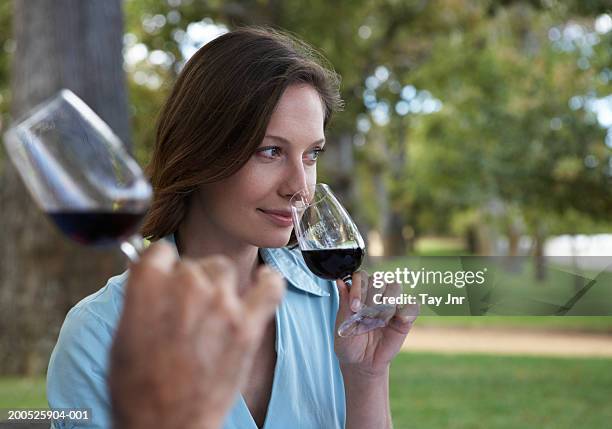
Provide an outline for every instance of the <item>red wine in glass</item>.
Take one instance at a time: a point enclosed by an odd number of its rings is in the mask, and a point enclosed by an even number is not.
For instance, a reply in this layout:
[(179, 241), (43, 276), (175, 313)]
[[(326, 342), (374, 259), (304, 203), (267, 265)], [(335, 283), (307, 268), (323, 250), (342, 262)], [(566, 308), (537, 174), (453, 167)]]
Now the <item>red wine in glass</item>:
[(145, 212), (135, 213), (126, 212), (80, 211), (57, 211), (46, 213), (54, 222), (57, 227), (67, 236), (78, 243), (86, 245), (99, 246), (113, 245), (124, 240), (137, 233)]
[(353, 248), (338, 248), (314, 250), (302, 250), (302, 255), (309, 269), (317, 276), (330, 280), (343, 279), (350, 278), (354, 272), (356, 272), (361, 265), (365, 250), (359, 247)]

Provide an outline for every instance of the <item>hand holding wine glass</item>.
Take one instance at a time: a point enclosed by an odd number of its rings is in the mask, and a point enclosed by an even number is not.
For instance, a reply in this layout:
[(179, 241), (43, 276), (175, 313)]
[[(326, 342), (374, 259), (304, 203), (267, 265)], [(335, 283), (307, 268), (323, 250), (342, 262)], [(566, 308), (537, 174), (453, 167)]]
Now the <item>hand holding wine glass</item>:
[(109, 359), (108, 385), (111, 396), (114, 425), (116, 429), (221, 428), (239, 390), (246, 382), (266, 329), (284, 293), (285, 283), (280, 275), (266, 265), (259, 267), (252, 287), (241, 296), (238, 292), (236, 266), (232, 261), (220, 255), (196, 260), (180, 259), (172, 246), (160, 240), (147, 248), (139, 262), (132, 265), (131, 271), (125, 290), (125, 302)]
[[(396, 283), (387, 284), (381, 288), (372, 288), (372, 280), (366, 271), (359, 271), (353, 275), (353, 287), (362, 284), (362, 299), (364, 303), (360, 322), (350, 324), (350, 330), (347, 334), (336, 337), (334, 346), (337, 357), (343, 370), (354, 371), (371, 375), (383, 375), (387, 369), (392, 359), (400, 350), (419, 312), (418, 304), (399, 306), (374, 304), (374, 294), (380, 293), (386, 297), (397, 297), (401, 292), (401, 286)], [(341, 326), (355, 315), (348, 305), (348, 288), (342, 281), (338, 281), (338, 286), (340, 297), (340, 306), (337, 317), (336, 328)]]
[(33, 109), (28, 116), (7, 131), (4, 140), (9, 156), (37, 204), (64, 234), (80, 244), (100, 246), (121, 242), (121, 249), (132, 261), (136, 261), (143, 246), (143, 238), (137, 234), (139, 225), (149, 206), (152, 190), (135, 160), (128, 154), (120, 140), (112, 131), (85, 103), (69, 90), (64, 89), (56, 96)]

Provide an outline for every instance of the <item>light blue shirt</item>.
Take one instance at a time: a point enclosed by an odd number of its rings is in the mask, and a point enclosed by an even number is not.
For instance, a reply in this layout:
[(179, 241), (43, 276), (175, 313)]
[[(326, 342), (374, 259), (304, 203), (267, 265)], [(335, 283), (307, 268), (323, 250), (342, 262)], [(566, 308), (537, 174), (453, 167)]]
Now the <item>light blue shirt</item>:
[[(345, 428), (345, 394), (342, 376), (334, 349), (334, 325), (339, 302), (338, 292), (333, 282), (317, 278), (307, 268), (299, 251), (285, 248), (259, 250), (265, 262), (284, 276), (288, 283), (286, 294), (275, 313), (277, 358), (271, 394), (264, 429), (328, 429)], [(68, 313), (50, 360), (47, 376), (47, 395), (50, 408), (91, 408), (91, 422), (87, 424), (56, 421), (54, 428), (111, 428), (111, 412), (107, 379), (110, 348), (123, 306), (124, 288), (129, 272), (112, 277), (102, 289), (82, 300)], [(239, 395), (224, 424), (223, 429), (257, 429), (243, 396)]]

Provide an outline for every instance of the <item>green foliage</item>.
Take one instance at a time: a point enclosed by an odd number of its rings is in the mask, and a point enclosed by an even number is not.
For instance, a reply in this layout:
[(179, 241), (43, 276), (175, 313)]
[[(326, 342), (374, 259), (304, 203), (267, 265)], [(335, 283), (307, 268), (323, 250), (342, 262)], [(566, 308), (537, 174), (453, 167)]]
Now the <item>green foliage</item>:
[[(483, 19), (467, 32), (434, 40), (431, 58), (411, 74), (416, 85), (429, 88), (444, 101), (443, 112), (423, 118), (415, 124), (412, 170), (420, 190), (426, 189), (429, 195), (423, 197), (456, 212), (483, 206), (493, 200), (517, 207), (539, 222), (562, 224), (552, 221), (571, 213), (581, 212), (585, 218), (606, 220), (612, 208), (612, 172), (609, 166), (611, 151), (604, 144), (605, 131), (593, 119), (593, 113), (583, 108), (572, 107), (571, 101), (604, 96), (597, 79), (598, 68), (610, 63), (600, 57), (609, 57), (609, 50), (599, 44), (595, 46), (594, 61), (599, 67), (580, 68), (583, 53), (578, 49), (563, 51), (549, 41), (549, 29), (555, 25), (563, 26), (565, 22), (555, 22), (552, 15), (521, 5), (498, 12), (494, 18)], [(585, 30), (593, 32), (591, 20), (582, 23)]]
[[(610, 149), (603, 142), (605, 133), (586, 106), (596, 98), (608, 95), (612, 69), (612, 32), (596, 35), (592, 32), (595, 17), (610, 10), (606, 0), (573, 1), (545, 0), (434, 0), (430, 1), (350, 0), (323, 1), (273, 0), (208, 1), (190, 0), (125, 0), (125, 51), (140, 43), (146, 49), (140, 61), (126, 64), (133, 138), (137, 160), (146, 165), (154, 141), (156, 117), (184, 60), (181, 48), (191, 24), (201, 22), (221, 24), (230, 29), (247, 24), (265, 25), (288, 30), (315, 46), (342, 76), (342, 94), (346, 102), (345, 112), (335, 117), (327, 138), (332, 142), (343, 136), (357, 135), (356, 141), (366, 143), (355, 147), (356, 174), (351, 177), (362, 191), (361, 217), (379, 228), (382, 224), (377, 183), (386, 185), (390, 200), (388, 206), (419, 232), (451, 232), (454, 217), (466, 212), (480, 213), (493, 200), (512, 207), (525, 219), (546, 219), (550, 231), (565, 232), (574, 220), (609, 229), (607, 218), (611, 208)], [(6, 123), (10, 98), (9, 85), (11, 4), (3, 1), (0, 8), (0, 115)], [(403, 100), (400, 89), (411, 84), (420, 96), (425, 94), (442, 102), (442, 110), (430, 114), (394, 111)], [(569, 49), (551, 41), (551, 31), (561, 34), (568, 25), (578, 25), (598, 41), (586, 46), (580, 38), (573, 40)], [(383, 66), (389, 76), (367, 92), (366, 80)], [(376, 122), (374, 105), (386, 104), (388, 121)], [(369, 125), (369, 130), (357, 129), (358, 120)], [(334, 169), (322, 173), (333, 181)], [(481, 214), (473, 219), (487, 218)]]
[[(567, 104), (572, 97), (592, 98), (594, 94), (605, 95), (605, 84), (596, 76), (607, 73), (610, 67), (609, 32), (593, 48), (586, 71), (578, 66), (582, 52), (577, 42), (574, 50), (558, 50), (549, 39), (549, 30), (575, 21), (591, 32), (594, 16), (606, 11), (605, 2), (435, 0), (430, 2), (360, 1), (311, 2), (270, 0), (227, 2), (132, 0), (125, 4), (127, 31), (150, 50), (164, 50), (170, 57), (173, 64), (163, 67), (142, 62), (129, 73), (136, 148), (140, 160), (145, 160), (154, 139), (154, 118), (183, 60), (180, 45), (190, 24), (206, 18), (230, 28), (245, 24), (267, 25), (291, 31), (319, 49), (341, 75), (346, 111), (335, 119), (328, 137), (331, 141), (344, 134), (355, 134), (357, 118), (373, 121), (372, 111), (364, 105), (365, 80), (383, 65), (391, 76), (374, 90), (376, 102), (384, 102), (390, 110), (388, 124), (375, 125), (365, 134), (366, 144), (356, 149), (356, 176), (364, 201), (376, 201), (375, 180), (382, 180), (389, 189), (390, 208), (419, 230), (448, 232), (455, 214), (480, 208), (495, 200), (527, 212), (525, 219), (545, 219), (561, 231), (561, 219), (568, 213), (581, 213), (582, 219), (604, 219), (612, 207), (609, 167), (610, 150), (603, 145), (604, 132), (585, 108), (573, 109)], [(402, 99), (398, 90), (408, 83), (442, 101), (443, 109), (436, 114), (394, 114), (393, 107)], [(133, 81), (137, 72), (157, 75), (166, 85), (156, 90)], [(371, 203), (360, 209), (370, 224), (380, 226), (377, 204)]]

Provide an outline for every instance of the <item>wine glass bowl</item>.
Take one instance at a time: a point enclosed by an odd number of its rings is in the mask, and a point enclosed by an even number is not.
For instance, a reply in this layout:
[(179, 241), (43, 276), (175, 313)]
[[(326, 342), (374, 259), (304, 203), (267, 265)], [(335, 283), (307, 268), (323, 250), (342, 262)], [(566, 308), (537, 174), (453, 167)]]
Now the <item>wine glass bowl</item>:
[(55, 96), (36, 107), (23, 119), (9, 129), (3, 136), (8, 155), (15, 166), (27, 188), (39, 207), (48, 214), (58, 228), (71, 239), (83, 244), (101, 246), (123, 242), (131, 259), (137, 258), (137, 252), (142, 246), (142, 238), (136, 235), (140, 223), (149, 206), (152, 194), (151, 187), (137, 163), (127, 152), (119, 139), (102, 119), (71, 91), (64, 89)]
[(364, 241), (356, 226), (348, 213), (335, 196), (328, 185), (320, 183), (296, 193), (290, 201), (295, 233), (304, 259), (310, 270), (317, 276), (330, 280), (341, 279), (350, 285), (352, 275), (361, 265), (365, 252)]
[[(365, 255), (365, 244), (360, 232), (347, 211), (333, 193), (328, 185), (319, 183), (298, 192), (290, 200), (294, 229), (303, 258), (307, 266), (315, 275), (328, 280), (342, 279), (348, 287), (362, 287), (361, 284), (352, 286), (352, 275), (359, 269)], [(385, 304), (365, 306), (341, 323), (338, 329), (338, 334), (343, 337), (359, 335), (386, 325), (396, 310), (396, 306)], [(362, 288), (361, 293), (367, 295), (369, 291)]]

